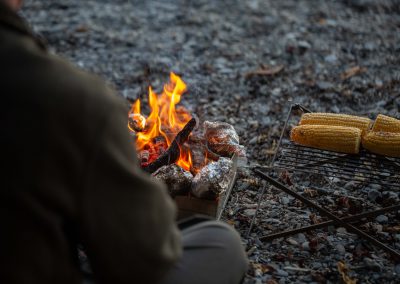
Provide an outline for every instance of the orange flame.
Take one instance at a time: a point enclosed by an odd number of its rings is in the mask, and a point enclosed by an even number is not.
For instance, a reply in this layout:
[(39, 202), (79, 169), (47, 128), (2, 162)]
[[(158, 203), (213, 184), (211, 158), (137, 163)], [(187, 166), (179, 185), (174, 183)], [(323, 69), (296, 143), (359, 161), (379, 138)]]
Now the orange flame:
[[(171, 72), (170, 75), (170, 82), (164, 86), (163, 91), (159, 96), (149, 86), (148, 99), (151, 112), (145, 120), (144, 126), (145, 130), (142, 132), (136, 132), (136, 147), (139, 152), (145, 148), (151, 146), (154, 138), (161, 136), (165, 138), (168, 147), (170, 146), (175, 136), (185, 125), (191, 118), (191, 116), (187, 110), (182, 107), (175, 107), (180, 102), (181, 96), (187, 89), (186, 85), (180, 77)], [(189, 149), (180, 149), (180, 157), (176, 164), (189, 171), (192, 163)], [(140, 101), (138, 98), (133, 105), (129, 115), (141, 115)]]

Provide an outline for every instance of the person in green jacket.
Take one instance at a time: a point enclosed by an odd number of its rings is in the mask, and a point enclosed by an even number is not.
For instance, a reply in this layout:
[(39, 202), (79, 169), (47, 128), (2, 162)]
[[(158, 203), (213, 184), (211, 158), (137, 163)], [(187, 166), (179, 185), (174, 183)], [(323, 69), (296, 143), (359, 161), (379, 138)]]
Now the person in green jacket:
[(0, 0), (0, 91), (2, 107), (1, 112), (1, 159), (2, 185), (0, 191), (0, 283), (82, 283), (82, 276), (77, 259), (77, 244), (83, 244), (87, 253), (96, 283), (239, 283), (245, 274), (248, 263), (238, 235), (230, 226), (217, 221), (203, 221), (179, 231), (176, 222), (176, 207), (163, 185), (152, 180), (137, 167), (136, 154), (127, 129), (127, 107), (124, 101), (116, 95), (101, 80), (78, 69), (67, 62), (47, 52), (45, 44), (33, 34), (26, 24), (16, 13), (23, 1), (15, 0)]

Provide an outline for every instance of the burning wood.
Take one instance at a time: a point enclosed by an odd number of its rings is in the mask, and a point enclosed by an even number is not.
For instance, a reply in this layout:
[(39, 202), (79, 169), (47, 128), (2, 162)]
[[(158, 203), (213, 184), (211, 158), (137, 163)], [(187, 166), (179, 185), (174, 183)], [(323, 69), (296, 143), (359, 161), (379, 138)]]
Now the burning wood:
[(187, 193), (191, 189), (193, 195), (200, 198), (215, 199), (228, 188), (233, 162), (229, 159), (220, 156), (230, 157), (234, 155), (245, 156), (244, 149), (239, 143), (239, 138), (232, 125), (221, 122), (210, 122), (206, 121), (203, 125), (203, 129), (199, 129), (188, 139), (198, 122), (194, 119), (184, 107), (175, 107), (180, 100), (180, 96), (186, 91), (186, 84), (176, 75), (171, 72), (170, 82), (164, 86), (162, 94), (158, 95), (149, 88), (149, 105), (151, 109), (150, 115), (146, 117), (141, 114), (140, 99), (135, 102), (129, 114), (129, 128), (135, 136), (136, 148), (138, 152), (142, 169), (152, 174), (154, 178), (161, 180), (167, 184), (171, 195), (174, 196)]
[(230, 159), (222, 157), (216, 162), (211, 162), (201, 169), (199, 173), (194, 177), (192, 184), (191, 193), (195, 196), (199, 198), (210, 199), (216, 199), (223, 191), (227, 189), (232, 175), (230, 173), (232, 169), (233, 163)]
[(156, 179), (163, 181), (167, 186), (170, 193), (172, 197), (179, 195), (184, 195), (188, 193), (192, 184), (193, 176), (190, 172), (186, 171), (174, 163), (170, 165), (163, 166), (151, 175)]
[(176, 136), (169, 148), (156, 160), (143, 168), (146, 172), (152, 173), (161, 167), (167, 165), (174, 163), (179, 159), (180, 155), (180, 150), (184, 142), (186, 142), (191, 132), (196, 125), (196, 121), (193, 117), (185, 126)]
[(239, 144), (239, 137), (235, 130), (233, 126), (227, 123), (223, 122), (213, 122), (205, 121), (203, 125), (205, 130), (205, 135), (209, 149), (218, 154), (227, 157), (231, 157), (235, 152), (238, 156), (243, 157), (245, 156), (245, 150), (243, 146)]
[(128, 127), (135, 135), (136, 149), (140, 156), (141, 166), (147, 171), (151, 173), (155, 171), (162, 166), (175, 163), (182, 167), (186, 170), (190, 170), (190, 156), (189, 151), (182, 151), (182, 145), (187, 139), (196, 124), (195, 120), (191, 121), (191, 116), (187, 110), (183, 107), (176, 107), (180, 100), (181, 95), (186, 91), (186, 85), (179, 76), (172, 73), (170, 75), (170, 82), (164, 86), (162, 94), (158, 95), (149, 86), (149, 106), (151, 110), (150, 114), (146, 117), (141, 114), (141, 107), (139, 98), (134, 104), (129, 114), (129, 120)]
[(152, 163), (165, 153), (168, 147), (167, 143), (164, 137), (162, 136), (158, 136), (154, 138), (153, 138), (151, 143), (145, 145), (143, 150), (139, 153), (139, 157), (140, 163), (142, 168), (146, 167), (150, 164)]

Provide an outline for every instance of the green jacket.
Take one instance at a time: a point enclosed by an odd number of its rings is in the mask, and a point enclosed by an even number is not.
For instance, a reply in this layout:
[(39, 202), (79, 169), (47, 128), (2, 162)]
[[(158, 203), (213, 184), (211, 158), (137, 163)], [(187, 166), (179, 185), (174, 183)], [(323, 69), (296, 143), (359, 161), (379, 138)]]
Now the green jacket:
[(6, 7), (0, 4), (0, 46), (1, 146), (0, 231), (0, 283), (81, 283), (81, 277), (76, 260), (76, 243), (81, 242), (85, 247), (98, 283), (156, 283), (181, 255), (180, 235), (175, 223), (176, 208), (163, 185), (151, 181), (137, 166), (136, 154), (127, 129), (127, 105), (104, 85), (102, 81), (81, 71), (59, 58), (46, 52), (45, 46), (35, 38), (22, 20)]

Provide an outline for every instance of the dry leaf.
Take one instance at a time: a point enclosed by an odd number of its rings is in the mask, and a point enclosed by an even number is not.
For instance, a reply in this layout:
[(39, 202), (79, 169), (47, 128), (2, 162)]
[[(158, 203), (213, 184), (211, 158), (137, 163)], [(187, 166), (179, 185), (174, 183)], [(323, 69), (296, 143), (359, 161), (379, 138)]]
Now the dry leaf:
[(87, 26), (83, 25), (80, 26), (75, 29), (75, 32), (82, 33), (88, 32), (89, 30), (89, 28)]
[(348, 69), (343, 73), (341, 75), (341, 79), (344, 80), (348, 79), (349, 78), (364, 72), (368, 69), (359, 66), (355, 66)]
[(356, 284), (357, 280), (350, 278), (348, 275), (349, 270), (344, 262), (340, 261), (337, 263), (338, 269), (338, 270), (341, 276), (344, 283), (347, 284)]
[(288, 185), (291, 186), (294, 184), (292, 183), (290, 175), (288, 171), (283, 171), (280, 176), (279, 178)]
[(277, 145), (276, 140), (273, 140), (272, 146), (269, 149), (265, 150), (265, 153), (268, 155), (274, 155), (276, 151), (276, 147)]
[(312, 224), (319, 224), (320, 222), (320, 221), (317, 215), (313, 213), (312, 212), (309, 216), (309, 218)]
[(399, 233), (400, 231), (400, 225), (395, 225), (397, 226), (385, 226), (383, 231), (391, 233)]
[(267, 264), (257, 263), (251, 263), (253, 270), (255, 271), (257, 270), (263, 274), (265, 274), (267, 273), (271, 274), (276, 271), (275, 268)]
[(247, 78), (254, 76), (270, 76), (275, 75), (282, 71), (284, 69), (284, 65), (280, 65), (276, 66), (264, 66), (257, 70), (246, 73), (245, 76)]
[(318, 192), (315, 190), (308, 188), (307, 187), (304, 191), (304, 194), (308, 196), (313, 198), (314, 197), (318, 196)]

